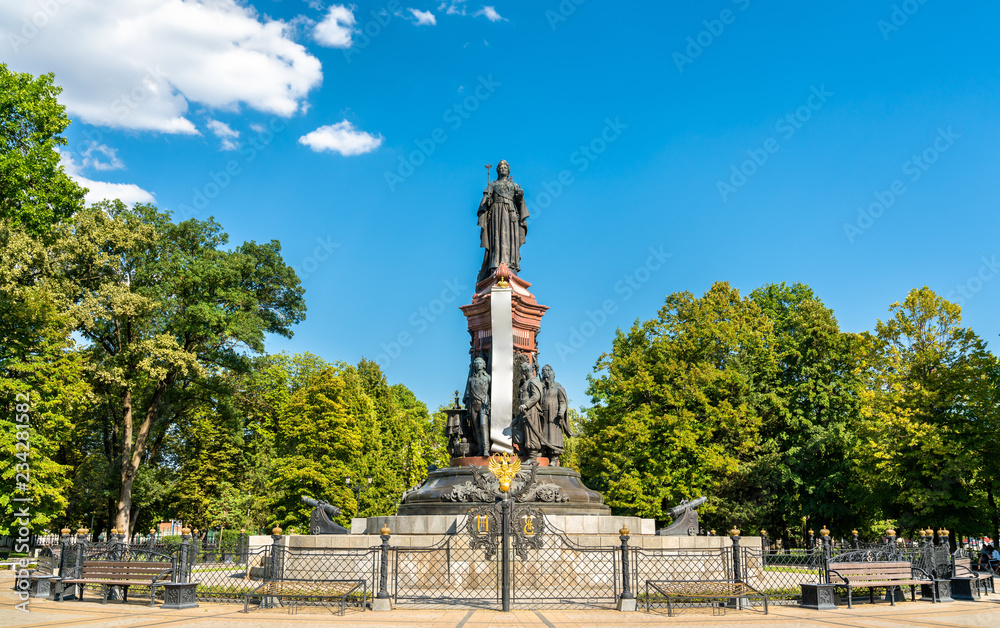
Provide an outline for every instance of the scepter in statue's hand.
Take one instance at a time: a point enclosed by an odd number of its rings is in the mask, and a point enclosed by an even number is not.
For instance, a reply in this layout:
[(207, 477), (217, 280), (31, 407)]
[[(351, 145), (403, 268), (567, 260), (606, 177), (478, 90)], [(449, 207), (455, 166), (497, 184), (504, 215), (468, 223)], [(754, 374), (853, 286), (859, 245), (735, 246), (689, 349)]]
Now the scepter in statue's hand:
[[(486, 168), (487, 172), (487, 188), (488, 188), (490, 181), (490, 169), (492, 168), (492, 164), (485, 164), (484, 167)], [(484, 194), (486, 193), (484, 190)]]

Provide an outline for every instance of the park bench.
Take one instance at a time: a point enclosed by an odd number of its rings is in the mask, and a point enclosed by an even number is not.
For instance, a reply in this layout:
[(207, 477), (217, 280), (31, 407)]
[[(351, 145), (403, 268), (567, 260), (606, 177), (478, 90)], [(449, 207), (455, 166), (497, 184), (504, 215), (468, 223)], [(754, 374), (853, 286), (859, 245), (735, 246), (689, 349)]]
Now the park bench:
[(174, 570), (171, 562), (137, 561), (85, 561), (79, 577), (62, 578), (56, 600), (61, 602), (67, 585), (79, 585), (79, 600), (83, 600), (83, 590), (85, 584), (98, 584), (102, 586), (102, 604), (106, 604), (111, 587), (121, 587), (123, 594), (123, 602), (127, 602), (127, 595), (129, 586), (148, 586), (150, 590), (150, 606), (155, 606), (155, 588), (171, 582)]
[(869, 588), (870, 603), (874, 603), (874, 588), (885, 588), (891, 604), (895, 605), (894, 589), (909, 586), (911, 590), (911, 600), (915, 600), (915, 586), (931, 585), (933, 603), (940, 601), (935, 579), (922, 569), (914, 566), (908, 561), (889, 562), (885, 561), (874, 561), (870, 562), (844, 562), (831, 564), (828, 569), (829, 584), (846, 588), (848, 595), (848, 607), (853, 608), (852, 602), (853, 588)]
[(951, 582), (952, 598), (967, 600), (974, 600), (982, 597), (988, 593), (995, 593), (994, 573), (981, 571), (973, 569), (971, 558), (953, 558), (953, 565)]
[(735, 582), (728, 580), (646, 580), (646, 605), (648, 613), (652, 600), (656, 597), (663, 598), (667, 604), (668, 616), (672, 616), (675, 605), (680, 602), (693, 603), (707, 602), (712, 603), (713, 613), (716, 608), (725, 608), (726, 604), (734, 603), (737, 608), (744, 607), (751, 608), (748, 599), (753, 598), (763, 600), (763, 613), (768, 614), (768, 596), (743, 582)]
[(251, 598), (259, 598), (258, 608), (269, 605), (264, 601), (268, 598), (276, 598), (280, 601), (289, 600), (289, 613), (295, 612), (298, 601), (328, 599), (337, 599), (340, 603), (340, 614), (344, 615), (348, 599), (359, 590), (362, 594), (361, 607), (363, 612), (367, 604), (367, 584), (365, 580), (335, 579), (333, 580), (279, 580), (266, 583), (251, 591), (244, 594), (244, 612), (249, 612), (249, 602)]

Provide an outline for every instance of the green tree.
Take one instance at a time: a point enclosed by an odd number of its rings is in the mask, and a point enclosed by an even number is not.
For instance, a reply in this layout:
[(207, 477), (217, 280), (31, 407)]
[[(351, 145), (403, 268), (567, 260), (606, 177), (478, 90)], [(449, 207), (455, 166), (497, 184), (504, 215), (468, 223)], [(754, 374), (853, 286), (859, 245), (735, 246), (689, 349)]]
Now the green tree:
[(703, 510), (707, 524), (720, 527), (759, 521), (761, 511), (768, 507), (770, 489), (758, 483), (753, 468), (761, 454), (761, 432), (780, 403), (769, 388), (777, 370), (777, 359), (770, 341), (771, 324), (758, 305), (725, 283), (717, 283), (700, 299), (686, 292), (669, 295), (656, 318), (616, 334), (611, 352), (600, 357), (587, 389), (595, 405), (586, 412), (579, 454), (581, 472), (615, 511), (664, 520), (664, 500), (669, 507), (683, 499), (708, 495), (711, 499)]
[(859, 429), (858, 472), (865, 474), (888, 519), (896, 519), (903, 528), (912, 530), (934, 522), (956, 531), (979, 518), (975, 494), (979, 465), (977, 451), (971, 446), (980, 432), (976, 402), (992, 361), (981, 339), (970, 329), (961, 327), (961, 307), (936, 295), (930, 288), (913, 289), (903, 301), (890, 306), (891, 319), (877, 323), (868, 358), (871, 365), (871, 379), (866, 395), (864, 419)]
[(986, 514), (986, 521), (964, 521), (962, 527), (954, 529), (970, 536), (988, 530), (991, 537), (1000, 540), (1000, 511), (997, 500), (1000, 493), (1000, 359), (991, 353), (987, 358), (987, 366), (975, 386), (975, 395), (969, 428), (965, 438), (967, 450), (975, 456), (979, 470), (979, 476), (976, 488), (981, 501), (986, 501), (983, 510)]
[(867, 523), (860, 510), (865, 501), (852, 458), (856, 448), (855, 430), (861, 413), (863, 342), (859, 335), (840, 332), (835, 316), (805, 284), (768, 284), (752, 292), (751, 297), (773, 324), (772, 343), (777, 353), (778, 363), (774, 392), (782, 401), (781, 410), (762, 431), (762, 441), (769, 443), (771, 462), (764, 476), (775, 497), (775, 506), (759, 524), (789, 540), (786, 531), (796, 529), (801, 516), (808, 516), (817, 525), (826, 524), (836, 533), (844, 534)]
[[(275, 501), (272, 522), (285, 527), (307, 525), (310, 508), (299, 501), (303, 494), (326, 500), (342, 508), (337, 522), (347, 527), (354, 516), (375, 516), (391, 514), (399, 497), (405, 489), (420, 482), (426, 475), (427, 465), (440, 463), (445, 455), (437, 426), (424, 405), (404, 385), (390, 385), (375, 362), (362, 360), (357, 367), (340, 362), (310, 378), (308, 382), (290, 393), (287, 403), (282, 407), (274, 436), (275, 452), (271, 493)], [(368, 474), (373, 477), (372, 487), (357, 495), (344, 483), (347, 476), (359, 484)]]
[(291, 336), (291, 327), (304, 317), (305, 306), (299, 281), (292, 269), (281, 260), (279, 243), (245, 243), (230, 251), (223, 249), (229, 238), (214, 221), (189, 220), (176, 225), (154, 207), (139, 204), (131, 208), (114, 201), (78, 212), (68, 239), (67, 275), (76, 289), (72, 311), (79, 333), (89, 342), (86, 353), (94, 386), (105, 399), (115, 399), (115, 413), (108, 416), (120, 481), (115, 517), (116, 527), (129, 529), (133, 483), (153, 441), (180, 415), (173, 403), (192, 382), (205, 378), (211, 370), (246, 370), (250, 364), (250, 355), (261, 352), (266, 332)]
[(49, 234), (55, 224), (66, 220), (82, 207), (85, 190), (72, 181), (61, 166), (57, 146), (67, 144), (61, 134), (70, 123), (57, 99), (61, 89), (53, 84), (54, 76), (50, 74), (34, 77), (29, 74), (11, 72), (5, 64), (0, 63), (0, 218), (6, 218), (35, 235)]
[[(15, 497), (31, 497), (32, 525), (39, 530), (61, 519), (69, 502), (71, 470), (67, 463), (68, 452), (73, 449), (78, 411), (94, 401), (84, 377), (85, 366), (70, 335), (72, 322), (65, 314), (65, 301), (57, 274), (58, 261), (52, 246), (35, 238), (9, 220), (0, 219), (0, 351), (0, 448), (11, 456), (20, 453), (22, 459), (9, 458), (0, 467), (0, 478), (14, 489), (18, 468), (8, 462), (12, 460), (29, 468), (27, 493), (7, 491), (0, 495), (0, 509), (7, 523), (18, 504), (11, 499)], [(27, 432), (28, 453), (14, 443), (17, 432)], [(28, 412), (15, 412), (16, 408), (26, 406)]]

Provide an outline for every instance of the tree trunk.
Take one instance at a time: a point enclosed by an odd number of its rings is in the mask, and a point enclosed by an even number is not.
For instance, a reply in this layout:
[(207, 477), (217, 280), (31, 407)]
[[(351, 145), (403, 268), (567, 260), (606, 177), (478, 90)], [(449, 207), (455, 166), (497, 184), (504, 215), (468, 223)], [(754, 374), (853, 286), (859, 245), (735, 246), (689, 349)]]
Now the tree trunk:
[(120, 474), (121, 478), (120, 493), (115, 520), (115, 527), (128, 529), (129, 524), (129, 516), (131, 508), (131, 494), (135, 475), (131, 468), (132, 450), (133, 412), (130, 389), (126, 388), (122, 398), (123, 420), (123, 434), (120, 446)]
[(130, 517), (133, 484), (146, 449), (150, 429), (159, 412), (159, 403), (164, 393), (173, 382), (174, 376), (170, 375), (159, 381), (151, 397), (144, 417), (135, 436), (135, 441), (133, 445), (133, 425), (134, 421), (131, 394), (127, 388), (123, 396), (123, 434), (121, 444), (121, 481), (120, 496), (117, 504), (116, 527), (123, 530), (131, 530)]

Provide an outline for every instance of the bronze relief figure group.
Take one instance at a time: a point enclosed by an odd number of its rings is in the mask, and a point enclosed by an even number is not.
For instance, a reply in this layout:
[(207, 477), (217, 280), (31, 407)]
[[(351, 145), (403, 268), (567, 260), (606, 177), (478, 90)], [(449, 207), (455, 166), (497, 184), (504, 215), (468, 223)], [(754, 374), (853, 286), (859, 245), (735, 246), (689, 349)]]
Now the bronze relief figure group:
[(567, 438), (574, 436), (568, 419), (568, 401), (565, 389), (555, 381), (554, 371), (550, 365), (543, 366), (540, 380), (534, 375), (532, 364), (522, 363), (522, 371), (523, 381), (520, 387), (518, 413), (515, 432), (515, 441), (521, 453), (532, 459), (540, 455), (548, 458), (550, 466), (559, 466), (559, 458), (565, 448), (564, 434)]
[[(542, 456), (549, 459), (549, 466), (559, 466), (559, 458), (565, 450), (565, 438), (574, 436), (568, 414), (568, 400), (565, 388), (555, 381), (554, 371), (550, 365), (543, 366), (540, 379), (530, 363), (521, 363), (521, 380), (513, 425), (513, 442), (520, 456), (532, 459)], [(454, 457), (461, 457), (467, 455), (490, 456), (490, 387), (491, 383), (485, 360), (478, 357), (474, 359), (463, 402), (465, 408), (461, 423), (453, 422), (449, 430), (452, 442), (449, 446)]]

